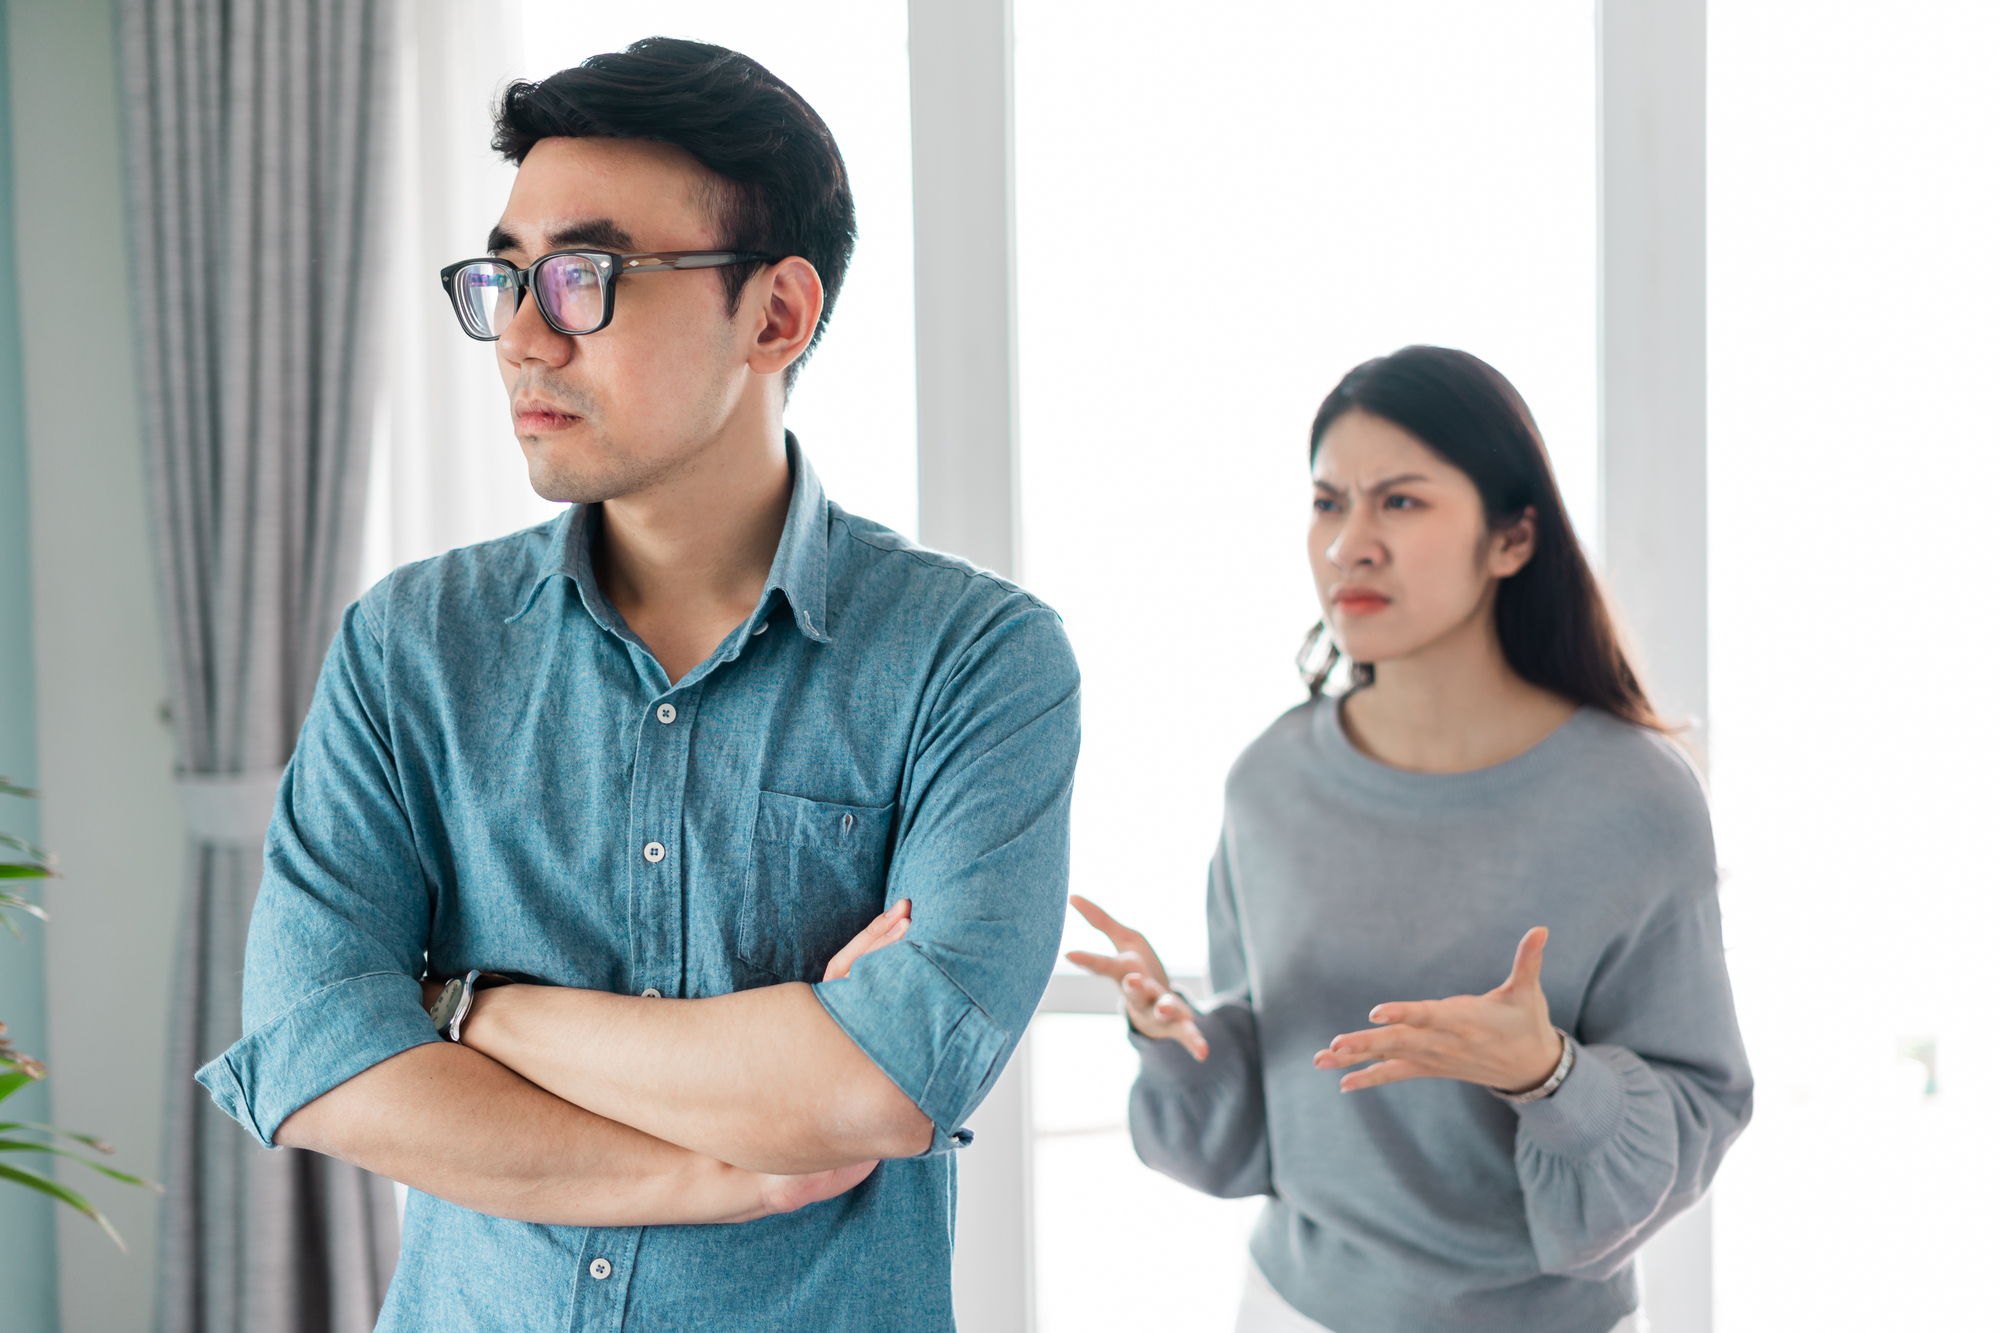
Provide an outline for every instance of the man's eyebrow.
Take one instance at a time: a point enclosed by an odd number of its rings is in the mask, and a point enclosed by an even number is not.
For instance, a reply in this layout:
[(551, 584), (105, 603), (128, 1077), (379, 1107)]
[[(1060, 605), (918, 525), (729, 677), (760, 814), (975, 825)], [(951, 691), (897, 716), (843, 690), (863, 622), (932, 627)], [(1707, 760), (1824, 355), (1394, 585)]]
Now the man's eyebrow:
[[(596, 218), (566, 225), (552, 233), (549, 238), (552, 248), (589, 247), (629, 253), (634, 247), (634, 242), (626, 230), (608, 218)], [(525, 248), (516, 236), (503, 225), (496, 225), (489, 234), (488, 251), (492, 254)]]
[(587, 246), (622, 252), (634, 249), (632, 237), (624, 228), (607, 218), (595, 218), (565, 226), (551, 234), (550, 239), (555, 247)]

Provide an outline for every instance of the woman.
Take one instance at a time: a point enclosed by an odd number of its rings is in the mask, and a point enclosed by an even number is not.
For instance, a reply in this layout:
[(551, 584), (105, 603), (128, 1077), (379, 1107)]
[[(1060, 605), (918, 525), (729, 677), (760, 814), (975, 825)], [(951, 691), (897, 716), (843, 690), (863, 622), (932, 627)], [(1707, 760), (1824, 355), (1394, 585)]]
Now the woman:
[[(1120, 952), (1069, 958), (1121, 983), (1143, 1068), (1130, 1100), (1134, 1146), (1147, 1164), (1212, 1195), (1272, 1195), (1258, 1224), (1238, 1330), (1365, 1333), (1603, 1333), (1637, 1327), (1633, 1254), (1664, 1223), (1696, 1202), (1750, 1114), (1751, 1084), (1723, 962), (1711, 831), (1700, 782), (1660, 724), (1624, 655), (1560, 501), (1535, 423), (1510, 383), (1465, 352), (1414, 346), (1353, 369), (1321, 406), (1310, 436), (1314, 499), (1308, 549), (1332, 646), (1316, 670), (1300, 655), (1312, 695), (1253, 743), (1231, 772), (1208, 900), (1214, 1007), (1201, 1014), (1175, 993), (1147, 941), (1082, 898), (1071, 900)], [(1345, 692), (1322, 692), (1339, 656), (1352, 663)]]

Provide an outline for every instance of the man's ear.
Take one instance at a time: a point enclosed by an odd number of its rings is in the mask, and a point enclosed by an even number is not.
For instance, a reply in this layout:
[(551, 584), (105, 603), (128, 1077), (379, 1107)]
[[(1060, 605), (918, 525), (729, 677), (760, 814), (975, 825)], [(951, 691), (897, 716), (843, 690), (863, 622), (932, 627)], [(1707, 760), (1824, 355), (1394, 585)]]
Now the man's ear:
[(1533, 506), (1527, 506), (1510, 522), (1494, 529), (1488, 557), (1489, 572), (1496, 578), (1506, 578), (1516, 573), (1527, 564), (1535, 552), (1538, 533), (1538, 516)]
[(744, 303), (753, 306), (753, 340), (748, 363), (753, 372), (770, 375), (780, 374), (803, 353), (810, 344), (824, 307), (824, 290), (815, 267), (801, 256), (784, 258), (756, 275), (743, 291)]

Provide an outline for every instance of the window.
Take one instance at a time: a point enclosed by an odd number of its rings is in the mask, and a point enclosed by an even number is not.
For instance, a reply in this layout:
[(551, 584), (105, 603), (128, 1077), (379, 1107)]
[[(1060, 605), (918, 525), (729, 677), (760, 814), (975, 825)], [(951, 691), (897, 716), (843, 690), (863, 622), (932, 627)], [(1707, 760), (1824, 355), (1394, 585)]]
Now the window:
[[(1063, 613), (1086, 679), (1085, 741), (1075, 798), (1072, 886), (1146, 931), (1174, 972), (1205, 973), (1204, 876), (1219, 825), (1223, 779), (1238, 751), (1303, 694), (1291, 658), (1318, 611), (1304, 560), (1307, 428), (1320, 401), (1349, 366), (1415, 341), (1466, 347), (1513, 378), (1539, 417), (1577, 526), (1588, 542), (1596, 521), (1594, 11), (1582, 0), (1528, 6), (1263, 4), (1228, 14), (1186, 4), (1137, 9), (1105, 0), (1015, 0), (1016, 153), (1024, 581)], [(1211, 1201), (1147, 1171), (1134, 1158), (1124, 1126), (1125, 1093), (1137, 1068), (1117, 1018), (1061, 1014), (1038, 1019), (1033, 1058), (1038, 1311), (1042, 1333), (1128, 1322), (1160, 1330), (1226, 1328), (1238, 1295), (1254, 1201)], [(1161, 1234), (1200, 1235), (1198, 1265), (1158, 1248)], [(1098, 948), (1096, 935), (1076, 920), (1066, 947)]]
[(2000, 1237), (1988, 1200), (2000, 1183), (1991, 1129), (2000, 1110), (2000, 1033), (1991, 992), (1997, 887), (1991, 837), (2000, 790), (1991, 759), (2000, 737), (1989, 703), (1996, 646), (1989, 554), (2000, 465), (1990, 392), (2000, 341), (1991, 313), (2000, 297), (1991, 239), (2000, 229), (2000, 190), (1989, 167), (2000, 150), (2000, 94), (1989, 71), (2000, 23), (1992, 6), (1941, 3), (1884, 10), (1847, 4), (1710, 7), (1710, 469), (1713, 794), (1738, 1003), (1759, 1082), (1756, 1121), (1733, 1154), (1716, 1209), (1717, 1326), (1732, 1333), (1778, 1327), (1970, 1328), (1991, 1323), (1990, 1298), (1978, 1276)]

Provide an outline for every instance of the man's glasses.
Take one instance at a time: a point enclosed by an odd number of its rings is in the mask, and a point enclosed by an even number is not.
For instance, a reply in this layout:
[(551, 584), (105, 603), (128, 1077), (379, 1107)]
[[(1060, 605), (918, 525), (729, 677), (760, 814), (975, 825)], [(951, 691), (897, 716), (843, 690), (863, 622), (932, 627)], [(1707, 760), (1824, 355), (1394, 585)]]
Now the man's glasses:
[(771, 256), (724, 251), (662, 252), (622, 255), (592, 250), (561, 250), (544, 255), (525, 268), (499, 258), (480, 258), (458, 262), (441, 270), (443, 284), (465, 333), (476, 340), (496, 341), (519, 308), (521, 290), (528, 288), (545, 322), (555, 331), (572, 337), (593, 333), (607, 326), (612, 319), (617, 278), (624, 274), (714, 268), (740, 263), (774, 262)]

